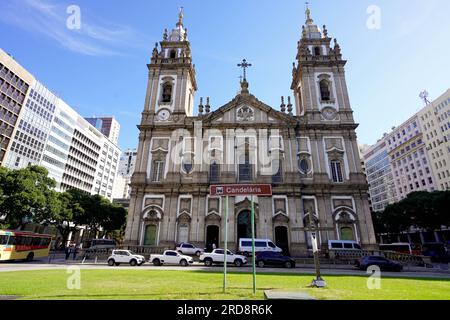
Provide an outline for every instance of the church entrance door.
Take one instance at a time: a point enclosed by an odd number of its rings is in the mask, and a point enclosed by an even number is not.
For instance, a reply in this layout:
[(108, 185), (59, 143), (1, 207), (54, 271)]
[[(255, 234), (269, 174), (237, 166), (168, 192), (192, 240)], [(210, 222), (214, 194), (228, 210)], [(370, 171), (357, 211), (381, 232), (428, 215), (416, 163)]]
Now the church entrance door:
[[(238, 216), (237, 223), (237, 227), (238, 243), (241, 238), (250, 238), (252, 237), (251, 230), (251, 212), (250, 210), (246, 210), (241, 212)], [(256, 237), (256, 229), (255, 231), (255, 239)]]
[(288, 231), (287, 227), (281, 226), (277, 226), (275, 229), (275, 241), (277, 246), (283, 250), (283, 254), (288, 255), (289, 255), (289, 246), (288, 235)]
[(219, 226), (211, 225), (209, 226), (207, 226), (206, 237), (206, 246), (208, 251), (212, 251), (213, 247), (213, 244), (215, 244), (216, 248), (219, 248), (219, 234), (220, 230)]

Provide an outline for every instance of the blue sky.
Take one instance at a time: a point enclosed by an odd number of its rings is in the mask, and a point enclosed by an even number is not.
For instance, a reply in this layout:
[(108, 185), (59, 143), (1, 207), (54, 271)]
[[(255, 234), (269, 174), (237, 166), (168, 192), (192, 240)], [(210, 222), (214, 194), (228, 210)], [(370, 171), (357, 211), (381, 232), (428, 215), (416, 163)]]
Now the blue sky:
[[(144, 102), (148, 62), (155, 42), (161, 40), (164, 28), (172, 29), (177, 21), (178, 7), (185, 6), (185, 24), (189, 32), (199, 89), (196, 96), (196, 106), (200, 97), (210, 96), (214, 110), (233, 98), (238, 88), (240, 70), (235, 65), (245, 57), (253, 64), (248, 74), (251, 92), (261, 100), (276, 108), (280, 105), (280, 97), (290, 95), (292, 63), (295, 59), (297, 44), (305, 18), (303, 1), (285, 0), (280, 1), (266, 0), (192, 0), (188, 1), (152, 0), (119, 1), (115, 0), (78, 1), (32, 0), (0, 1), (0, 47), (9, 53), (48, 87), (84, 116), (114, 115), (122, 125), (120, 144), (121, 148), (137, 147), (138, 125)], [(405, 120), (423, 105), (417, 95), (426, 88), (433, 100), (449, 88), (450, 61), (449, 63), (450, 0), (338, 0), (310, 0), (312, 16), (318, 25), (326, 24), (331, 37), (336, 37), (348, 62), (346, 71), (350, 97), (356, 120), (360, 125), (358, 132), (360, 143), (372, 144), (393, 126)], [(66, 29), (67, 8), (71, 5), (78, 5), (81, 10), (81, 30)], [(381, 29), (372, 30), (367, 27), (368, 9), (373, 4), (381, 9)]]

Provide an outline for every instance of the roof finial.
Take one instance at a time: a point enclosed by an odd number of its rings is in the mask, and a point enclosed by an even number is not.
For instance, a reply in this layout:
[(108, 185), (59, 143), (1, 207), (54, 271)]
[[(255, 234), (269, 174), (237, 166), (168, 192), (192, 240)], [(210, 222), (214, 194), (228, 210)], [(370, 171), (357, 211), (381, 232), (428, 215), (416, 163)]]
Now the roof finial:
[(183, 25), (184, 11), (184, 7), (180, 7), (179, 18), (177, 25), (177, 26), (181, 26)]
[(310, 20), (311, 20), (311, 10), (309, 8), (309, 2), (306, 2), (306, 12), (305, 10), (307, 21)]

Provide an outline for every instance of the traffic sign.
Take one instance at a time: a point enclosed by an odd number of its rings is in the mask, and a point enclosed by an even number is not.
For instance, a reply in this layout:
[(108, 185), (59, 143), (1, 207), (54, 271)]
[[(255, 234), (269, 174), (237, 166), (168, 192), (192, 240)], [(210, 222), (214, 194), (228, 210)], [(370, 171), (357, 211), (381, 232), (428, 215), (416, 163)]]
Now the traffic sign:
[(243, 196), (247, 195), (260, 196), (272, 196), (272, 186), (268, 184), (238, 184), (234, 185), (212, 185), (210, 188), (210, 196)]

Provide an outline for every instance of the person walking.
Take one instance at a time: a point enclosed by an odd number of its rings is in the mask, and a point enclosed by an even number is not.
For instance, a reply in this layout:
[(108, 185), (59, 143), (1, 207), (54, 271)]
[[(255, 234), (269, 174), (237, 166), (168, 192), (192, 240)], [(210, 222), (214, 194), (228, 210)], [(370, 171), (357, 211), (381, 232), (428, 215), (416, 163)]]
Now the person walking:
[(76, 260), (77, 255), (79, 252), (79, 245), (74, 245), (73, 252), (73, 260)]
[(68, 260), (70, 256), (71, 252), (71, 248), (70, 245), (67, 245), (65, 249), (65, 260)]

